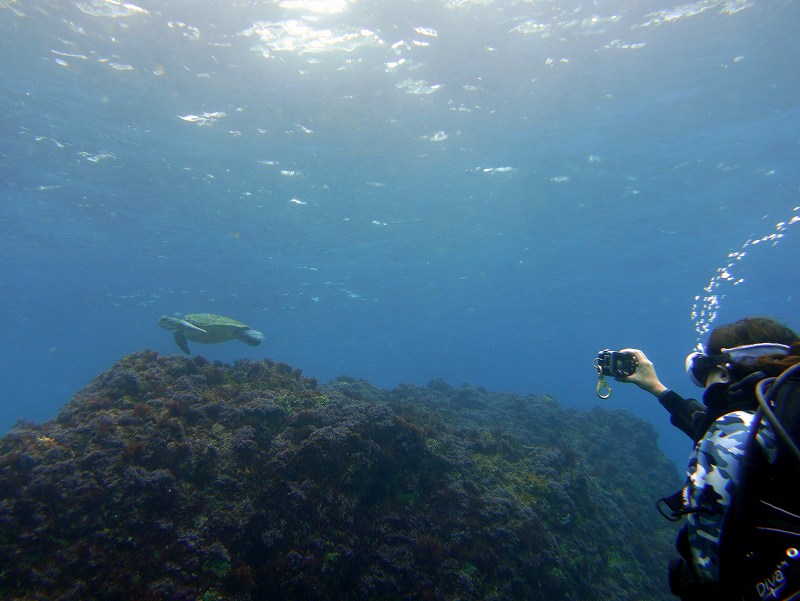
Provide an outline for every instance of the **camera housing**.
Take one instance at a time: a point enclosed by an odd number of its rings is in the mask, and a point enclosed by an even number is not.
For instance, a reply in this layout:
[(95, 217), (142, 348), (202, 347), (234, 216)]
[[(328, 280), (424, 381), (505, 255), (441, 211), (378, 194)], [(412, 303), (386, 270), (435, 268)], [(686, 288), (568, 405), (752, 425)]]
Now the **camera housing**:
[(598, 357), (596, 364), (598, 368), (604, 376), (617, 377), (626, 377), (635, 373), (638, 368), (638, 362), (634, 355), (629, 353), (604, 349), (598, 353)]

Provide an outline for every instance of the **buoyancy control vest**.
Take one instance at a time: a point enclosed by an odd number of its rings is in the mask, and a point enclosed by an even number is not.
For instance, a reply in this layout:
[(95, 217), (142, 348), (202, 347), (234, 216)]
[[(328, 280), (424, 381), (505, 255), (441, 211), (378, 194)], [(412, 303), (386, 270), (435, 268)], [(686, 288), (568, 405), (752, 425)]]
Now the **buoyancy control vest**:
[[(750, 429), (738, 489), (724, 518), (719, 546), (720, 587), (726, 599), (748, 601), (781, 601), (800, 600), (800, 449), (800, 363), (784, 371), (778, 378), (764, 378), (755, 389), (760, 404)], [(776, 446), (772, 461), (759, 443), (756, 436), (760, 428), (771, 428)]]
[[(747, 376), (754, 382), (758, 408), (752, 420), (743, 451), (737, 491), (724, 513), (719, 544), (719, 582), (700, 582), (692, 566), (692, 557), (686, 524), (680, 531), (676, 544), (679, 555), (670, 563), (669, 578), (670, 590), (684, 601), (800, 601), (800, 494), (797, 490), (800, 481), (800, 363), (784, 371), (778, 378), (765, 377), (764, 373)], [(711, 511), (717, 508), (686, 509), (683, 489), (658, 501), (659, 511), (668, 519), (675, 521), (694, 511)], [(774, 441), (776, 447), (768, 454), (758, 439)], [(756, 437), (761, 428), (769, 428), (771, 436)], [(713, 421), (720, 413), (705, 417), (706, 422)], [(753, 390), (752, 385), (744, 382), (744, 388)], [(747, 409), (744, 405), (735, 409)]]

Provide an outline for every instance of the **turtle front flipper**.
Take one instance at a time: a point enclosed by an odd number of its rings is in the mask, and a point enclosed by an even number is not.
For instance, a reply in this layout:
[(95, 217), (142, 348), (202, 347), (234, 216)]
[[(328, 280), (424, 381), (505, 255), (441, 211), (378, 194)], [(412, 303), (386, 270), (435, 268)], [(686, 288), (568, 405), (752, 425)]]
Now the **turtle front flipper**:
[(207, 334), (207, 331), (185, 320), (180, 320), (178, 323), (184, 328), (203, 334)]
[(176, 343), (183, 352), (187, 354), (191, 354), (188, 345), (186, 336), (182, 333), (177, 330), (174, 334), (174, 339)]

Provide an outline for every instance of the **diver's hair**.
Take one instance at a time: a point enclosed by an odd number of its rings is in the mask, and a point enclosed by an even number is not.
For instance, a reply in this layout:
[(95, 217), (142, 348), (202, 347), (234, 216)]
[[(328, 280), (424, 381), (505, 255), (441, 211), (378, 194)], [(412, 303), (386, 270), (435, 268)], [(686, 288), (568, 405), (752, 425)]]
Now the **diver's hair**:
[[(731, 348), (742, 345), (762, 343), (775, 343), (789, 345), (790, 349), (786, 355), (770, 355), (759, 358), (756, 362), (756, 367), (770, 376), (777, 375), (790, 366), (800, 362), (800, 336), (790, 328), (768, 317), (748, 317), (727, 325), (720, 326), (712, 331), (707, 346), (707, 354), (716, 355), (720, 354), (722, 348)], [(733, 379), (738, 379), (735, 374)]]
[(772, 355), (763, 357), (756, 361), (756, 366), (769, 376), (777, 376), (788, 368), (800, 362), (800, 338), (789, 344), (790, 349), (786, 355)]

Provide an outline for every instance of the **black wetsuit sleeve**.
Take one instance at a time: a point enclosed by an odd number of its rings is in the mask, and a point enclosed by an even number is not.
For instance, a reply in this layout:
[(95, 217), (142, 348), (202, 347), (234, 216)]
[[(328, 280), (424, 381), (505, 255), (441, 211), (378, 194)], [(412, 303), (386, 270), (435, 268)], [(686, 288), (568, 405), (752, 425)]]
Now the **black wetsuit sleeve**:
[(686, 434), (696, 442), (703, 433), (698, 431), (698, 426), (705, 414), (706, 408), (703, 404), (694, 399), (685, 399), (671, 390), (667, 390), (658, 397), (659, 402), (670, 414), (670, 423)]

